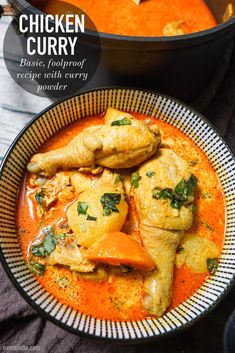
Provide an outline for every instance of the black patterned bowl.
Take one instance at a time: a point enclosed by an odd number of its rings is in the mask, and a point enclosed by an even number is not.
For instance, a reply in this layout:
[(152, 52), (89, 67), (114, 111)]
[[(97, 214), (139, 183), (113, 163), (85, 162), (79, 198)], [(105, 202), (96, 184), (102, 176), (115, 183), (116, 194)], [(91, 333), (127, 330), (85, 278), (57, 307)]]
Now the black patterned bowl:
[[(200, 115), (183, 104), (168, 97), (160, 94), (141, 90), (114, 88), (106, 88), (86, 92), (53, 105), (38, 115), (26, 126), (13, 143), (2, 163), (0, 181), (0, 252), (2, 263), (12, 282), (24, 298), (45, 318), (74, 333), (88, 336), (93, 338), (126, 342), (141, 342), (159, 338), (188, 327), (211, 310), (225, 294), (233, 282), (235, 274), (235, 162), (232, 152), (214, 128)], [(109, 105), (122, 110), (147, 114), (163, 120), (178, 128), (190, 137), (206, 154), (218, 174), (226, 198), (226, 226), (224, 246), (220, 263), (216, 274), (208, 278), (197, 292), (187, 300), (177, 307), (158, 319), (152, 318), (134, 322), (114, 322), (107, 320), (102, 320), (82, 314), (62, 304), (42, 287), (35, 279), (23, 261), (20, 247), (17, 240), (15, 214), (18, 188), (27, 163), (30, 158), (47, 139), (69, 124), (85, 117), (103, 112)]]

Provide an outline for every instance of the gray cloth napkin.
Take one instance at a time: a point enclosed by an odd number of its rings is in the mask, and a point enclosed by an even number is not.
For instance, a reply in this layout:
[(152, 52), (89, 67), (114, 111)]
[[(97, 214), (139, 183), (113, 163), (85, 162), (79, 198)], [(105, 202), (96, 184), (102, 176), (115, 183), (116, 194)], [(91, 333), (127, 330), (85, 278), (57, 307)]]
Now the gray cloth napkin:
[[(18, 293), (9, 280), (0, 264), (0, 351), (18, 352), (35, 350), (44, 353), (97, 353), (101, 352), (114, 353), (130, 353), (134, 352), (149, 353), (208, 353), (212, 352), (223, 353), (223, 332), (226, 321), (229, 315), (235, 307), (235, 290), (234, 288), (218, 307), (188, 330), (158, 342), (139, 345), (128, 345), (108, 344), (79, 337), (68, 332), (41, 318), (25, 301)], [(31, 119), (33, 115), (50, 104), (49, 100), (35, 97), (25, 92), (15, 84), (6, 70), (2, 57), (2, 52), (0, 52), (0, 157), (4, 154), (9, 144), (26, 123)], [(202, 107), (208, 104), (202, 112), (218, 129), (235, 151), (235, 50), (224, 63), (226, 69), (222, 79), (215, 78), (214, 83), (208, 87), (208, 91), (205, 97), (206, 102), (200, 97)], [(1, 23), (0, 42), (2, 42), (4, 31), (7, 25), (7, 21)]]

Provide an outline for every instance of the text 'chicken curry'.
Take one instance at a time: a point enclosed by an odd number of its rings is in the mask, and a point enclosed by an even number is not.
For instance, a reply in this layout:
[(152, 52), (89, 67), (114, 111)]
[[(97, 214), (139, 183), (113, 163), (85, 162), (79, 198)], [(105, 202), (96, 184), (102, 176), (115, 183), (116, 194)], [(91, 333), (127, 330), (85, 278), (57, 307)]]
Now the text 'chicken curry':
[(38, 281), (51, 293), (62, 302), (81, 312), (100, 318), (116, 320), (133, 320), (142, 319), (152, 315), (159, 317), (168, 309), (176, 306), (195, 292), (201, 286), (207, 275), (215, 273), (223, 242), (224, 230), (224, 204), (222, 191), (215, 172), (203, 152), (185, 135), (174, 127), (162, 121), (138, 113), (129, 114), (109, 107), (104, 115), (96, 117), (90, 117), (69, 126), (50, 139), (30, 161), (20, 190), (17, 216), (19, 239), (25, 259), (29, 268), (36, 276)]

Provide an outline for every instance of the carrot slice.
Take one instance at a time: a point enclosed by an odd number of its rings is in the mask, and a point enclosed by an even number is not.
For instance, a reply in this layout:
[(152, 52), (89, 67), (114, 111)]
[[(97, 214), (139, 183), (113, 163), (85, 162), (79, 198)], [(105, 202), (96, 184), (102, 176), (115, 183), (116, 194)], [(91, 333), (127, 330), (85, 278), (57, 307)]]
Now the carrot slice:
[(142, 271), (150, 271), (154, 269), (155, 265), (153, 261), (146, 251), (138, 241), (126, 234), (121, 232), (106, 233), (101, 239), (96, 242), (87, 250), (85, 255), (88, 260), (98, 263), (103, 263), (116, 266), (125, 265), (129, 266)]

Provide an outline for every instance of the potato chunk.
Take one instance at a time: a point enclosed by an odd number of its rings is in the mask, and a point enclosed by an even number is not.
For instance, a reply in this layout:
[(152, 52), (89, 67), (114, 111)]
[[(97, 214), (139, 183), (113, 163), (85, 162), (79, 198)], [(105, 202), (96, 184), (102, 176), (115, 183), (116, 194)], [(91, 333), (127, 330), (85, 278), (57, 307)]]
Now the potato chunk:
[[(68, 209), (67, 214), (69, 227), (71, 228), (77, 240), (78, 244), (86, 247), (90, 247), (95, 242), (101, 238), (106, 233), (110, 233), (121, 230), (124, 224), (128, 211), (128, 205), (124, 197), (123, 193), (112, 188), (100, 188), (98, 189), (89, 189), (83, 192), (79, 197)], [(104, 206), (101, 202), (105, 195), (111, 195), (117, 195), (120, 199), (119, 203), (114, 204), (116, 211), (106, 212)], [(79, 206), (84, 207), (79, 213)]]
[(185, 264), (190, 268), (192, 272), (199, 273), (207, 273), (207, 259), (210, 258), (210, 259), (217, 258), (219, 254), (219, 250), (215, 243), (211, 240), (207, 238), (196, 236), (193, 234), (187, 234), (182, 238), (179, 249), (181, 249), (180, 253), (176, 255), (176, 265), (178, 268)]

